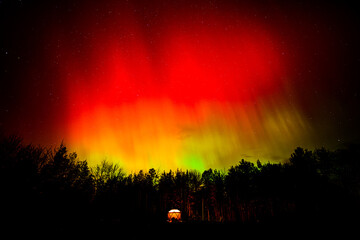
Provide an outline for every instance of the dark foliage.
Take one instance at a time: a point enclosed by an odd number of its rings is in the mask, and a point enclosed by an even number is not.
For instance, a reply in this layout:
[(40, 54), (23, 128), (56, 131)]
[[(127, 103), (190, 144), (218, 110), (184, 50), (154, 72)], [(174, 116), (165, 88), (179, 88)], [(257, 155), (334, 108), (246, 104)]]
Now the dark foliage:
[(312, 151), (297, 147), (287, 163), (253, 163), (242, 160), (236, 165), (229, 168), (227, 172), (209, 169), (201, 173), (194, 170), (181, 170), (160, 172), (154, 169), (127, 174), (117, 165), (105, 161), (93, 168), (89, 168), (86, 161), (80, 161), (75, 153), (69, 153), (63, 143), (57, 149), (48, 149), (30, 145), (24, 146), (19, 137), (3, 137), (0, 141), (0, 173), (1, 207), (10, 211), (4, 211), (3, 218), (10, 224), (20, 223), (53, 224), (65, 226), (79, 223), (79, 222), (104, 224), (125, 223), (165, 222), (167, 211), (175, 207), (182, 211), (182, 219), (186, 222), (227, 222), (267, 224), (276, 222), (289, 224), (302, 222), (323, 223), (350, 221), (359, 214), (360, 192), (360, 146), (351, 146), (333, 152), (323, 148)]

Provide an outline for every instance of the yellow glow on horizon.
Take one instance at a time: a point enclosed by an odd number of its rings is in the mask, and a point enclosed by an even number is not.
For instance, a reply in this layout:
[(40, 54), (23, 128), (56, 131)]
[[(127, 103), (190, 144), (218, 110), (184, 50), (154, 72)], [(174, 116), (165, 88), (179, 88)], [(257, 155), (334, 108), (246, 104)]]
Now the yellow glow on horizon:
[(166, 170), (179, 168), (203, 170), (209, 168), (225, 168), (235, 164), (242, 158), (251, 161), (281, 161), (288, 157), (292, 150), (299, 144), (308, 142), (311, 129), (301, 114), (288, 104), (280, 101), (269, 103), (259, 102), (255, 105), (208, 101), (204, 101), (192, 106), (175, 104), (167, 99), (155, 100), (146, 99), (111, 108), (104, 106), (98, 106), (80, 115), (72, 124), (68, 132), (70, 146), (83, 157), (87, 159), (91, 167), (98, 164), (105, 159), (118, 164), (128, 171), (153, 168)]

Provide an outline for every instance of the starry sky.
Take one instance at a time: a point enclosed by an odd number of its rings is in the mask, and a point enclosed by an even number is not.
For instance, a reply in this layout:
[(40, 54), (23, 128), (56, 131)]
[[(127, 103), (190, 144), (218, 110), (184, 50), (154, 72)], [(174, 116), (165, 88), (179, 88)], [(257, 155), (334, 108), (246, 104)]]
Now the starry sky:
[(105, 1), (75, 0), (71, 1), (3, 0), (0, 4), (0, 130), (6, 134), (18, 134), (28, 143), (55, 147), (63, 140), (70, 150), (78, 153), (81, 159), (87, 159), (90, 165), (95, 165), (105, 159), (118, 164), (128, 170), (155, 168), (165, 169), (188, 168), (202, 170), (209, 168), (227, 168), (243, 158), (248, 161), (285, 162), (296, 147), (300, 146), (311, 149), (323, 146), (332, 149), (348, 143), (359, 142), (360, 19), (358, 7), (347, 2), (263, 1), (167, 1), (153, 0)]

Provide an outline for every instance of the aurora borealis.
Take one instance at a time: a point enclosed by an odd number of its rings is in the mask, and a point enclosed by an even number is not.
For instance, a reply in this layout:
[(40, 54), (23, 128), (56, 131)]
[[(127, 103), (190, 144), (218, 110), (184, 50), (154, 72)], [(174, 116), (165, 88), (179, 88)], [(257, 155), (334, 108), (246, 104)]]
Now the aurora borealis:
[(105, 159), (117, 163), (127, 170), (155, 168), (166, 169), (185, 168), (203, 170), (209, 168), (226, 168), (243, 158), (250, 161), (279, 162), (286, 160), (297, 145), (309, 148), (324, 146), (329, 147), (358, 139), (358, 94), (359, 60), (356, 54), (358, 47), (358, 18), (351, 6), (342, 6), (315, 4), (240, 3), (234, 1), (29, 1), (11, 3), (4, 1), (1, 5), (1, 76), (3, 80), (1, 92), (1, 126), (4, 131), (20, 133), (26, 141), (36, 144), (55, 145), (62, 141), (92, 166)]

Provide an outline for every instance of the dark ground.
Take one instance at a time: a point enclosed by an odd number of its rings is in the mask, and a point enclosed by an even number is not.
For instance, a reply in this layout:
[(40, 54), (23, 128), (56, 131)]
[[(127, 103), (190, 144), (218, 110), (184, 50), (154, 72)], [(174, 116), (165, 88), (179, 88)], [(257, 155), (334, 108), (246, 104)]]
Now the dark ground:
[(234, 223), (184, 222), (179, 223), (155, 222), (124, 223), (118, 222), (82, 222), (69, 224), (65, 222), (45, 222), (41, 224), (33, 222), (13, 224), (4, 228), (5, 232), (9, 231), (13, 237), (32, 237), (48, 238), (52, 239), (53, 237), (66, 239), (70, 238), (91, 239), (194, 239), (266, 239), (270, 238), (277, 239), (283, 239), (318, 238), (322, 239), (338, 237), (342, 239), (348, 239), (353, 238), (358, 230), (359, 224), (358, 220), (347, 220), (335, 222), (318, 222), (311, 219), (301, 220), (288, 219), (288, 221), (274, 221), (266, 223), (250, 223), (246, 224)]

